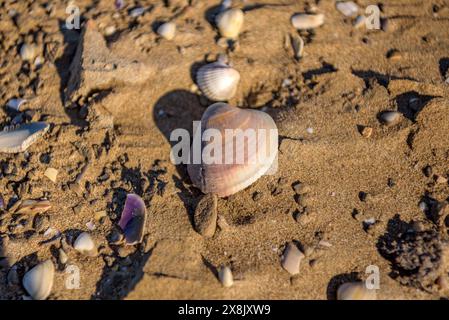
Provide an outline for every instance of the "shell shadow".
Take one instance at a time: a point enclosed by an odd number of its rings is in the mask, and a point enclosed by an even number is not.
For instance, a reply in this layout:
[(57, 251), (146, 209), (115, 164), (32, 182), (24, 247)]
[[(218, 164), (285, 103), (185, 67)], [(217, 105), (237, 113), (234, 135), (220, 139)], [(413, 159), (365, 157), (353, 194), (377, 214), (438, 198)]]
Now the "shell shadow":
[(446, 79), (447, 76), (449, 79), (449, 58), (441, 58), (439, 61), (439, 69), (441, 76), (444, 82)]
[(346, 273), (337, 275), (331, 278), (327, 287), (326, 293), (328, 301), (329, 300), (336, 300), (337, 296), (337, 291), (338, 287), (344, 283), (349, 282), (358, 281), (360, 280), (359, 275), (357, 272), (353, 272), (349, 273)]
[(414, 121), (419, 112), (425, 107), (427, 103), (431, 101), (431, 100), (437, 96), (421, 95), (414, 91), (410, 91), (399, 95), (395, 99), (398, 107), (398, 111), (402, 113), (405, 117), (413, 121)]

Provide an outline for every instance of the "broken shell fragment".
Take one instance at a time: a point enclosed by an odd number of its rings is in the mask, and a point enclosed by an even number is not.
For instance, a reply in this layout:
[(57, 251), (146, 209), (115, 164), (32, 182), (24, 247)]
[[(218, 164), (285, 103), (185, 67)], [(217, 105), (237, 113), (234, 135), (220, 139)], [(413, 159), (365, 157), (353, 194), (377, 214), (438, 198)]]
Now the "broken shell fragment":
[(227, 266), (221, 266), (218, 272), (218, 277), (220, 281), (224, 287), (231, 287), (233, 284), (233, 277), (231, 269)]
[(243, 11), (237, 8), (232, 8), (234, 9), (229, 9), (222, 12), (216, 17), (216, 24), (219, 31), (222, 36), (228, 38), (233, 39), (237, 38), (242, 28), (244, 20), (244, 15)]
[(24, 151), (40, 137), (44, 135), (49, 129), (49, 125), (43, 122), (35, 122), (21, 125), (17, 127), (9, 129), (10, 128), (5, 128), (0, 134), (0, 152), (11, 153), (18, 153)]
[(304, 49), (304, 41), (300, 35), (292, 35), (291, 37), (291, 41), (294, 52), (294, 56), (296, 60), (300, 60), (302, 58)]
[(358, 14), (359, 8), (356, 3), (355, 3), (352, 1), (340, 1), (336, 3), (336, 6), (337, 10), (341, 12), (344, 16), (349, 17), (353, 17)]
[(58, 172), (58, 170), (54, 168), (47, 168), (44, 173), (44, 177), (45, 176), (54, 183), (56, 183), (57, 176)]
[[(193, 156), (187, 169), (193, 184), (206, 194), (214, 194), (220, 197), (226, 197), (246, 188), (257, 180), (270, 169), (276, 158), (278, 150), (278, 133), (276, 125), (272, 118), (262, 111), (232, 107), (225, 103), (215, 103), (207, 108), (201, 119), (201, 132), (202, 142), (192, 144), (191, 155)], [(207, 140), (206, 134), (213, 134)]]
[(176, 24), (173, 22), (167, 22), (158, 27), (157, 32), (159, 35), (168, 40), (172, 40), (175, 36), (176, 32)]
[(25, 103), (28, 101), (25, 99), (18, 98), (14, 99), (10, 99), (7, 103), (6, 107), (17, 112), (20, 111), (20, 107)]
[(22, 281), (23, 285), (26, 290), (34, 300), (44, 300), (48, 297), (51, 292), (53, 284), (54, 278), (54, 271), (55, 271), (53, 262), (51, 260), (47, 260), (39, 264), (34, 267), (26, 273)]
[(283, 254), (281, 264), (284, 269), (292, 275), (295, 275), (299, 273), (300, 264), (302, 259), (305, 257), (304, 255), (298, 248), (294, 243), (289, 243), (286, 248)]
[(337, 291), (337, 300), (376, 300), (376, 291), (373, 289), (368, 289), (364, 282), (358, 281), (360, 282), (353, 282), (345, 283), (340, 286)]
[(215, 233), (217, 222), (217, 197), (212, 194), (206, 194), (199, 202), (196, 208), (194, 216), (194, 225), (197, 232), (205, 237), (212, 237)]
[(77, 238), (74, 243), (73, 245), (74, 249), (83, 254), (91, 257), (96, 255), (97, 253), (97, 248), (95, 243), (90, 234), (86, 232), (82, 232)]
[(310, 14), (300, 13), (292, 16), (291, 21), (292, 24), (296, 29), (301, 30), (305, 30), (317, 28), (324, 24), (324, 14)]
[(120, 228), (123, 230), (126, 240), (126, 244), (133, 245), (141, 242), (143, 238), (146, 219), (146, 209), (145, 204), (141, 197), (135, 194), (128, 194), (126, 198), (125, 205), (119, 223)]
[(29, 199), (27, 200), (21, 200), (11, 208), (11, 212), (13, 209), (15, 214), (34, 214), (43, 213), (47, 211), (51, 208), (51, 203), (47, 200), (35, 200)]
[(198, 86), (205, 96), (211, 100), (216, 101), (226, 101), (230, 99), (235, 95), (240, 78), (239, 72), (228, 65), (220, 61), (211, 63), (201, 67), (198, 71), (196, 79)]

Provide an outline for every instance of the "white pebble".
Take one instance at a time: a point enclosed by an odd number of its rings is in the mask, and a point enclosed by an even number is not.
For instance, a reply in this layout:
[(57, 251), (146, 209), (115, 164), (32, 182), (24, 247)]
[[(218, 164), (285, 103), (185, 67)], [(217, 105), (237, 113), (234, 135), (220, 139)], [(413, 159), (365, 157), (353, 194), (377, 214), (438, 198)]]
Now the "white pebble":
[(224, 287), (231, 287), (233, 284), (233, 277), (231, 269), (227, 266), (223, 266), (219, 269), (218, 276), (220, 281)]
[(159, 35), (168, 40), (172, 40), (175, 36), (176, 32), (176, 24), (173, 22), (167, 22), (158, 27), (157, 32)]
[(284, 269), (292, 275), (295, 275), (299, 273), (299, 270), (301, 261), (304, 257), (304, 255), (298, 248), (294, 243), (289, 243), (286, 248), (283, 254), (281, 264)]
[(336, 5), (337, 10), (347, 17), (352, 17), (354, 16), (358, 13), (359, 9), (358, 5), (352, 1), (339, 1), (341, 2), (337, 2)]

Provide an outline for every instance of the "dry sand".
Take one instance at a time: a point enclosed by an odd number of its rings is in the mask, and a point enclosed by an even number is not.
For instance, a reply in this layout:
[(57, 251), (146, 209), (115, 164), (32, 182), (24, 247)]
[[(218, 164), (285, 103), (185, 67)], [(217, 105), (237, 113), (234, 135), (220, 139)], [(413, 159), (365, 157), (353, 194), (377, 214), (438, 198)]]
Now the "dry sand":
[[(449, 136), (449, 85), (444, 82), (449, 65), (449, 0), (404, 0), (380, 1), (385, 30), (356, 29), (335, 7), (334, 1), (234, 1), (235, 5), (245, 9), (245, 21), (237, 49), (227, 52), (232, 65), (241, 73), (241, 83), (231, 105), (263, 109), (275, 119), (280, 133), (279, 168), (275, 175), (264, 176), (248, 188), (217, 203), (221, 226), (211, 239), (201, 237), (192, 227), (192, 216), (202, 193), (192, 185), (184, 167), (171, 164), (169, 134), (174, 128), (192, 129), (192, 120), (199, 120), (209, 102), (199, 93), (191, 91), (196, 68), (227, 50), (217, 45), (218, 33), (209, 20), (219, 1), (127, 1), (127, 8), (117, 11), (112, 1), (78, 1), (83, 21), (92, 20), (101, 34), (112, 24), (118, 30), (104, 39), (92, 31), (92, 38), (83, 49), (103, 58), (105, 63), (81, 79), (77, 65), (70, 65), (83, 41), (82, 30), (64, 30), (66, 4), (54, 0), (49, 8), (45, 1), (5, 1), (0, 8), (0, 105), (17, 96), (28, 99), (22, 110), (30, 110), (29, 119), (50, 122), (51, 130), (24, 153), (1, 155), (0, 193), (10, 205), (17, 199), (49, 199), (52, 205), (38, 231), (33, 216), (21, 216), (4, 210), (0, 213), (1, 261), (0, 274), (0, 299), (20, 299), (27, 294), (20, 283), (24, 273), (38, 262), (50, 258), (58, 265), (51, 299), (334, 299), (336, 286), (345, 281), (366, 278), (365, 269), (372, 264), (380, 268), (379, 299), (434, 299), (448, 296), (448, 290), (422, 287), (430, 275), (420, 264), (446, 278), (448, 270), (440, 270), (444, 254), (438, 250), (429, 266), (426, 249), (410, 223), (418, 220), (424, 230), (434, 230), (436, 247), (445, 245), (446, 225), (418, 207), (422, 198), (430, 207), (449, 198)], [(136, 192), (146, 201), (148, 216), (143, 244), (126, 248), (111, 244), (127, 192)], [(292, 14), (314, 8), (325, 15), (325, 24), (312, 32), (301, 33), (306, 41), (304, 58), (296, 62), (287, 36), (297, 34), (290, 22)], [(43, 234), (48, 227), (60, 231), (69, 244), (65, 246), (69, 262), (80, 269), (80, 289), (70, 291), (65, 285), (68, 275), (58, 260), (59, 239), (52, 240)], [(281, 256), (286, 244), (292, 240), (313, 250), (301, 263), (299, 275), (291, 276), (281, 266)], [(83, 257), (69, 246), (90, 220), (95, 222), (93, 234), (100, 248), (98, 257)], [(36, 43), (45, 61), (39, 69), (22, 61), (18, 52), (23, 41)], [(172, 41), (160, 39), (154, 31), (159, 22), (174, 19), (179, 30)], [(236, 283), (225, 289), (215, 277), (219, 265), (231, 265)], [(402, 118), (391, 127), (380, 124), (378, 116), (384, 110), (399, 110)], [(409, 273), (398, 271), (409, 247), (416, 268)], [(60, 171), (55, 184), (42, 175), (49, 166)], [(292, 186), (300, 180), (310, 191), (299, 199)], [(147, 9), (142, 17), (131, 18), (127, 10), (139, 5)], [(1, 124), (8, 125), (14, 115), (4, 107), (0, 111)], [(70, 185), (89, 162), (79, 190)], [(295, 215), (306, 207), (312, 213), (299, 224)], [(111, 60), (121, 68), (114, 74), (103, 72)], [(373, 128), (369, 138), (360, 133), (364, 125)], [(374, 218), (376, 223), (367, 229), (362, 221)], [(106, 217), (96, 222), (95, 215), (104, 210)], [(373, 3), (361, 0), (356, 2), (363, 8)], [(75, 103), (66, 108), (66, 97)], [(13, 19), (7, 11), (17, 10)]]

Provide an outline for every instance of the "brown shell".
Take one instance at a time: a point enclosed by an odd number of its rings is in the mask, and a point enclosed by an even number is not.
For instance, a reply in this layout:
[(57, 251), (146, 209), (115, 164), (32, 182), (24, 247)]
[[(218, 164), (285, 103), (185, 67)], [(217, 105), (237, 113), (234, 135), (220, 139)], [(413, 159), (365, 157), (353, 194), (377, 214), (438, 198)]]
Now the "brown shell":
[[(201, 164), (192, 164), (188, 164), (188, 172), (192, 182), (206, 194), (211, 193), (221, 197), (229, 196), (249, 186), (268, 171), (276, 158), (278, 149), (277, 138), (277, 128), (275, 123), (269, 115), (261, 111), (232, 107), (225, 103), (215, 103), (207, 108), (201, 119), (201, 137), (207, 129), (217, 129), (221, 134), (222, 149), (221, 147), (221, 163), (206, 164), (201, 156)], [(253, 129), (256, 134), (248, 136), (242, 140), (238, 140), (235, 136), (226, 139), (226, 129), (240, 129), (244, 132), (250, 132), (246, 129)], [(210, 142), (201, 142), (201, 155), (204, 149)], [(266, 136), (258, 135), (258, 129), (265, 129)], [(230, 153), (226, 153), (232, 146), (233, 158), (229, 157)], [(237, 154), (242, 161), (237, 163)], [(192, 144), (192, 154), (194, 148)]]

